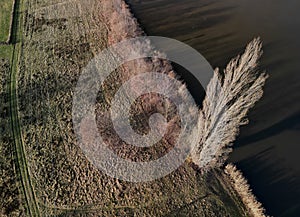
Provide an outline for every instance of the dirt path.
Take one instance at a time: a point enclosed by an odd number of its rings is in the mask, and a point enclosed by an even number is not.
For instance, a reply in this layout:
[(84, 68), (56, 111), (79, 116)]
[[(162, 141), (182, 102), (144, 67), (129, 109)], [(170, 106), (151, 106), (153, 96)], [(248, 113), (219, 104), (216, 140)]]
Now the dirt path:
[(21, 53), (22, 39), (18, 42), (17, 38), (22, 38), (22, 25), (23, 21), (22, 16), (23, 16), (22, 12), (24, 8), (24, 1), (20, 0), (16, 0), (16, 4), (15, 9), (12, 34), (13, 39), (12, 43), (14, 43), (12, 56), (11, 63), (10, 80), (7, 85), (8, 94), (10, 97), (10, 110), (11, 120), (12, 134), (14, 138), (15, 159), (16, 167), (18, 171), (22, 185), (23, 191), (26, 201), (27, 211), (30, 216), (40, 216), (39, 210), (31, 180), (30, 173), (27, 163), (26, 154), (25, 148), (23, 144), (21, 131), (19, 121), (18, 110), (17, 87), (16, 79), (19, 68), (18, 69), (19, 58)]

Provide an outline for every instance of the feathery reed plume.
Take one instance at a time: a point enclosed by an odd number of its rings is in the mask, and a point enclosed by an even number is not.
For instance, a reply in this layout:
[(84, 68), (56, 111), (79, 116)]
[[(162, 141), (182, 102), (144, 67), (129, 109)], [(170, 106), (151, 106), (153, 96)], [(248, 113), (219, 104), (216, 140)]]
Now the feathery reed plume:
[(199, 121), (201, 138), (199, 144), (195, 147), (193, 147), (192, 156), (193, 161), (203, 170), (207, 170), (216, 166), (222, 165), (231, 151), (231, 144), (235, 139), (239, 132), (239, 127), (248, 123), (246, 116), (250, 108), (262, 97), (263, 93), (262, 89), (268, 76), (264, 73), (259, 73), (258, 68), (258, 62), (262, 54), (262, 44), (259, 38), (256, 38), (248, 44), (244, 53), (231, 60), (222, 74), (216, 69), (213, 77), (208, 85), (205, 99), (203, 103), (203, 107), (200, 111)]
[(264, 215), (265, 209), (261, 206), (263, 205), (259, 202), (257, 200), (253, 194), (247, 181), (243, 176), (241, 172), (233, 165), (232, 164), (228, 164), (225, 168), (225, 174), (227, 175), (231, 182), (233, 187), (237, 193), (238, 193), (247, 209), (250, 214), (255, 217), (266, 217), (265, 213)]

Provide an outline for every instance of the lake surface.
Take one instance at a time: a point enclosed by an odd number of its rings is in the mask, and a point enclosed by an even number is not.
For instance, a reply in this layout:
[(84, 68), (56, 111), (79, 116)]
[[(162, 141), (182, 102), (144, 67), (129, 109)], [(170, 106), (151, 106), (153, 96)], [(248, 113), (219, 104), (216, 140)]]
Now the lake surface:
[(229, 60), (243, 50), (247, 43), (257, 36), (262, 38), (264, 45), (264, 53), (261, 66), (268, 72), (270, 76), (265, 87), (265, 93), (262, 99), (249, 114), (250, 124), (242, 128), (240, 135), (234, 145), (235, 149), (231, 156), (230, 161), (236, 163), (248, 179), (255, 194), (267, 210), (268, 214), (275, 216), (294, 217), (300, 217), (300, 142), (299, 138), (300, 120), (300, 15), (300, 2), (296, 0), (216, 0), (127, 0), (143, 29), (149, 35), (163, 36), (176, 39), (186, 43), (196, 49), (210, 62), (213, 67), (224, 67)]

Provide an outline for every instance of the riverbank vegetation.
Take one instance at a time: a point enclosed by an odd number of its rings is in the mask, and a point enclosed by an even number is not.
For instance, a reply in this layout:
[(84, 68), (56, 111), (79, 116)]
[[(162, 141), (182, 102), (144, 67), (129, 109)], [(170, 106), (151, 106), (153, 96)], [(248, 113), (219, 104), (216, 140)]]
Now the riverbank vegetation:
[[(19, 49), (20, 54), (14, 63), (17, 67), (15, 78), (17, 83), (15, 102), (11, 103), (17, 111), (15, 116), (4, 113), (2, 117), (9, 121), (16, 117), (15, 122), (20, 124), (20, 137), (26, 156), (24, 167), (28, 169), (35, 198), (41, 216), (154, 216), (165, 214), (172, 216), (178, 213), (188, 216), (247, 216), (246, 208), (231, 196), (220, 174), (225, 173), (220, 169), (214, 169), (204, 175), (197, 170), (192, 162), (187, 162), (177, 170), (160, 180), (144, 183), (130, 183), (112, 178), (97, 169), (86, 158), (79, 147), (73, 129), (71, 112), (74, 89), (82, 70), (94, 56), (106, 47), (123, 39), (138, 36), (144, 34), (123, 0), (79, 0), (60, 2), (53, 0), (30, 1), (24, 0), (23, 19), (23, 33), (18, 40), (20, 44)], [(113, 96), (122, 83), (142, 69), (150, 69), (175, 76), (169, 63), (163, 60), (142, 59), (125, 64), (110, 75), (106, 82), (101, 86), (96, 109), (99, 130), (110, 147), (123, 157), (150, 156), (147, 160), (159, 155), (152, 151), (142, 151), (143, 155), (138, 154), (135, 149), (124, 151), (125, 144), (118, 138), (113, 130), (108, 113), (104, 112), (109, 106)], [(14, 143), (10, 140), (2, 146), (3, 173), (5, 178), (2, 182), (6, 192), (13, 192), (7, 201), (5, 196), (10, 194), (3, 195), (3, 214), (8, 216), (21, 213), (20, 196), (16, 189), (21, 186), (15, 183), (17, 179), (12, 176), (12, 156), (6, 155), (8, 144)], [(161, 99), (156, 95), (147, 95), (137, 104), (142, 106), (142, 101), (153, 102), (142, 109), (138, 106), (132, 109), (137, 113), (132, 119), (135, 130), (143, 133), (148, 131), (147, 118), (151, 112), (161, 111), (169, 120), (177, 115), (172, 106), (167, 106), (166, 99)], [(174, 142), (170, 136), (163, 139), (160, 150), (167, 151)], [(4, 61), (1, 76), (9, 73), (9, 61)], [(10, 87), (7, 78), (3, 77), (2, 82)], [(10, 92), (3, 86), (3, 96)], [(10, 128), (6, 125), (1, 128), (6, 130)], [(161, 107), (157, 108), (158, 101)]]
[(265, 212), (265, 210), (262, 205), (256, 198), (253, 194), (249, 184), (247, 182), (242, 173), (234, 165), (230, 164), (227, 164), (225, 168), (225, 172), (229, 177), (231, 181), (231, 183), (233, 187), (239, 195), (241, 199), (247, 208), (248, 212), (253, 216), (258, 217), (266, 217)]
[(200, 119), (199, 117), (200, 128), (199, 132), (201, 136), (199, 143), (193, 148), (192, 155), (193, 160), (198, 166), (204, 170), (208, 170), (212, 168), (218, 167), (223, 165), (232, 149), (232, 145), (238, 134), (240, 126), (248, 124), (247, 113), (263, 95), (263, 88), (268, 76), (266, 73), (260, 71), (259, 67), (259, 63), (262, 53), (262, 43), (258, 37), (248, 44), (243, 54), (239, 55), (230, 61), (225, 70), (221, 72), (216, 68), (214, 75), (207, 87), (206, 96), (203, 103), (203, 107), (200, 111)]

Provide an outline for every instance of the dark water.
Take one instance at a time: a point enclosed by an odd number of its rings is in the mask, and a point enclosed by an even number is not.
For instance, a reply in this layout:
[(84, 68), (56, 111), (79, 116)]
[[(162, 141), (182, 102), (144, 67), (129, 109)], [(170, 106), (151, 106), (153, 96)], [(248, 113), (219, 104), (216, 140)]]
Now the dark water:
[(265, 87), (265, 93), (263, 98), (250, 113), (250, 124), (242, 128), (241, 133), (235, 144), (235, 149), (229, 161), (235, 162), (247, 178), (259, 200), (263, 203), (269, 214), (275, 216), (300, 217), (300, 142), (299, 138), (300, 120), (300, 10), (300, 2), (296, 0), (224, 0), (220, 1), (206, 0), (142, 0), (138, 1), (127, 0), (133, 11), (147, 34), (175, 38), (190, 45), (196, 49), (215, 67), (223, 67), (234, 56), (243, 50), (246, 44), (256, 36), (261, 36), (264, 43), (264, 54), (261, 66), (271, 75)]

